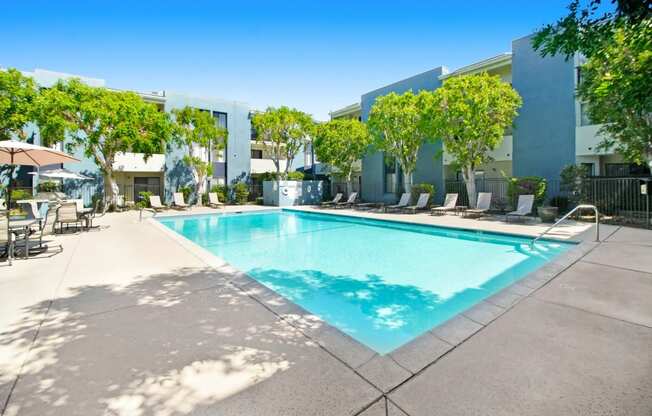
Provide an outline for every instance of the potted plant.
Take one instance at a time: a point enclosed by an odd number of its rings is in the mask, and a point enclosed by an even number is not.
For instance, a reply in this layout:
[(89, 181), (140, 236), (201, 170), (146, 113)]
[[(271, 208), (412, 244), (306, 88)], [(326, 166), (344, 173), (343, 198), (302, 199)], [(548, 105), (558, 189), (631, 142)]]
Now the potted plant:
[(559, 212), (559, 208), (556, 206), (552, 206), (550, 203), (538, 206), (537, 211), (538, 215), (542, 222), (547, 223), (551, 223), (555, 222)]

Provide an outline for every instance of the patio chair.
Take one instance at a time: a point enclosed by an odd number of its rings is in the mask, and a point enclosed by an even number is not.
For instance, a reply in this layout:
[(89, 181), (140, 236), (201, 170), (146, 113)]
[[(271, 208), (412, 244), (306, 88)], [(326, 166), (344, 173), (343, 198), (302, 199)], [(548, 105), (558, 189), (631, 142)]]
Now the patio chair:
[(163, 211), (168, 209), (168, 207), (162, 204), (161, 200), (159, 195), (150, 195), (149, 198), (150, 205), (151, 209), (152, 209), (157, 212), (159, 211)]
[(6, 210), (6, 204), (4, 199), (2, 198), (0, 198), (0, 211), (5, 210)]
[(358, 193), (356, 192), (352, 192), (349, 196), (346, 202), (339, 202), (335, 204), (335, 208), (344, 208), (352, 206), (356, 201), (358, 197)]
[(362, 203), (358, 203), (353, 206), (354, 209), (361, 210), (370, 210), (376, 208), (382, 209), (384, 207), (384, 203), (380, 202), (364, 202)]
[[(31, 230), (27, 236), (27, 240), (24, 239), (24, 235), (21, 239), (17, 236), (15, 243), (16, 247), (26, 246), (23, 249), (29, 252), (36, 246), (40, 252), (44, 251), (48, 247), (43, 245), (43, 236), (49, 233), (54, 229), (50, 226), (48, 229), (48, 221), (53, 222), (56, 218), (56, 207), (48, 207), (47, 210), (40, 223), (38, 230)], [(33, 241), (35, 244), (31, 244)]]
[(184, 198), (183, 193), (179, 192), (177, 192), (173, 194), (173, 206), (178, 209), (186, 210), (190, 208), (190, 206), (185, 202)]
[(398, 204), (390, 205), (385, 207), (385, 212), (389, 212), (397, 210), (400, 210), (408, 206), (410, 202), (411, 197), (411, 193), (405, 193), (402, 194)]
[(83, 219), (79, 215), (77, 209), (77, 204), (74, 202), (67, 202), (60, 205), (57, 209), (57, 214), (55, 223), (59, 224), (61, 233), (63, 230), (63, 226), (66, 225), (66, 229), (68, 229), (71, 223), (81, 228), (83, 223)]
[(464, 216), (481, 216), (485, 214), (489, 210), (491, 205), (492, 193), (484, 192), (479, 192), (477, 199), (476, 208), (472, 209), (468, 209), (464, 211)]
[(427, 210), (430, 199), (430, 193), (421, 193), (415, 205), (405, 207), (400, 211), (404, 212), (408, 212), (414, 214), (418, 211)]
[(506, 222), (509, 222), (509, 217), (514, 217), (523, 218), (531, 213), (533, 208), (534, 200), (534, 195), (530, 194), (526, 195), (519, 195), (517, 206), (517, 210), (510, 212), (505, 215)]
[(222, 208), (225, 204), (219, 201), (219, 200), (218, 196), (216, 192), (210, 192), (208, 193), (209, 205), (211, 207), (218, 208)]
[(320, 207), (326, 207), (333, 206), (339, 203), (341, 200), (343, 196), (343, 194), (341, 193), (337, 193), (333, 199), (334, 200), (323, 202), (321, 203)]
[(26, 219), (33, 219), (38, 220), (39, 225), (39, 229), (42, 227), (43, 217), (38, 209), (38, 205), (35, 200), (27, 200), (29, 201), (24, 201), (20, 203), (22, 209), (26, 214)]
[(446, 194), (445, 201), (443, 206), (436, 207), (431, 209), (431, 215), (442, 215), (449, 211), (455, 211), (458, 197), (458, 193), (450, 193)]
[(8, 223), (7, 218), (4, 212), (0, 212), (2, 215), (0, 218), (0, 252), (4, 256), (13, 257), (13, 245), (11, 239), (8, 239)]
[[(93, 207), (92, 211), (84, 215), (83, 218), (85, 220), (86, 224), (86, 229), (89, 230), (92, 228), (94, 228), (93, 224), (93, 220), (97, 218), (99, 218), (105, 215), (106, 211), (102, 211), (102, 213), (98, 215), (99, 207), (102, 202), (102, 200), (101, 199), (97, 199)], [(96, 228), (100, 226), (95, 227)]]

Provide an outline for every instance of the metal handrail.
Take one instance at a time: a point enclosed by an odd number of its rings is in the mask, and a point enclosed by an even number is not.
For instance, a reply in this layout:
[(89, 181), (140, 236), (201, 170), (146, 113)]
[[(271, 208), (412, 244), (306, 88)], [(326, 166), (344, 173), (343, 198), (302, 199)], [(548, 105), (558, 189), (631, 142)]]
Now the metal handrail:
[(534, 245), (535, 242), (541, 238), (550, 231), (571, 215), (577, 211), (581, 209), (592, 209), (595, 213), (596, 237), (596, 242), (599, 242), (599, 213), (597, 207), (593, 205), (582, 204), (577, 206), (548, 228), (537, 236), (535, 239), (533, 239), (530, 245)]

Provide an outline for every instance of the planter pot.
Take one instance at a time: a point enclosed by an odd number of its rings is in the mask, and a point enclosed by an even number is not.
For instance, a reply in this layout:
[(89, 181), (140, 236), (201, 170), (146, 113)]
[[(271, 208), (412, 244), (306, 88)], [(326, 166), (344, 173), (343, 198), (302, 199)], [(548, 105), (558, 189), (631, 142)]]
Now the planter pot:
[(556, 219), (558, 215), (558, 207), (546, 206), (542, 206), (537, 208), (538, 215), (542, 222), (547, 223), (553, 223)]

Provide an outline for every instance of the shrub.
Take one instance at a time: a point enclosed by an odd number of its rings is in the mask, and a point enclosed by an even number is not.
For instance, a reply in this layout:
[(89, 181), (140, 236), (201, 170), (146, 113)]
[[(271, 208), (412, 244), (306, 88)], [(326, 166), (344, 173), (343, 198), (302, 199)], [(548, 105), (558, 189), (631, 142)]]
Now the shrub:
[(543, 204), (546, 194), (547, 182), (545, 178), (534, 176), (530, 176), (526, 177), (522, 177), (518, 178), (514, 177), (508, 178), (508, 188), (507, 192), (510, 200), (515, 207), (519, 196), (520, 195), (525, 195), (530, 194), (534, 195), (535, 202), (534, 203), (535, 207)]
[(146, 191), (140, 191), (139, 194), (140, 199), (136, 205), (139, 209), (145, 208), (149, 208), (150, 206), (150, 197), (153, 195), (152, 192)]
[(561, 190), (568, 192), (573, 203), (578, 203), (585, 199), (586, 187), (586, 180), (588, 176), (588, 171), (586, 167), (581, 165), (574, 165), (569, 165), (563, 168), (560, 174), (561, 182)]
[(235, 202), (240, 205), (246, 204), (248, 200), (249, 188), (247, 184), (243, 182), (237, 182), (232, 188), (233, 193)]
[(432, 184), (426, 183), (421, 183), (412, 185), (411, 192), (411, 197), (413, 202), (416, 203), (420, 194), (423, 193), (430, 193), (429, 203), (431, 202), (434, 196), (435, 188)]
[(296, 171), (294, 172), (289, 172), (287, 176), (287, 180), (296, 181), (303, 181), (305, 176), (303, 172), (300, 172)]
[(32, 197), (32, 193), (27, 191), (28, 190), (20, 189), (13, 189), (11, 193), (11, 198), (14, 202), (15, 201), (26, 199), (31, 199)]
[[(210, 192), (214, 192), (217, 194), (219, 201), (225, 203), (229, 201), (228, 194), (228, 190), (226, 185), (214, 185), (210, 188)], [(207, 196), (206, 194), (206, 198), (208, 198)]]
[(54, 192), (58, 191), (59, 187), (59, 183), (55, 181), (44, 181), (39, 183), (37, 188), (38, 192)]
[(568, 211), (570, 205), (570, 201), (568, 197), (562, 196), (555, 196), (548, 201), (550, 205), (558, 208), (559, 212), (563, 213)]
[(190, 204), (190, 198), (194, 191), (194, 190), (191, 186), (187, 185), (186, 186), (182, 186), (178, 187), (177, 192), (181, 192), (183, 194), (184, 200), (186, 204)]

